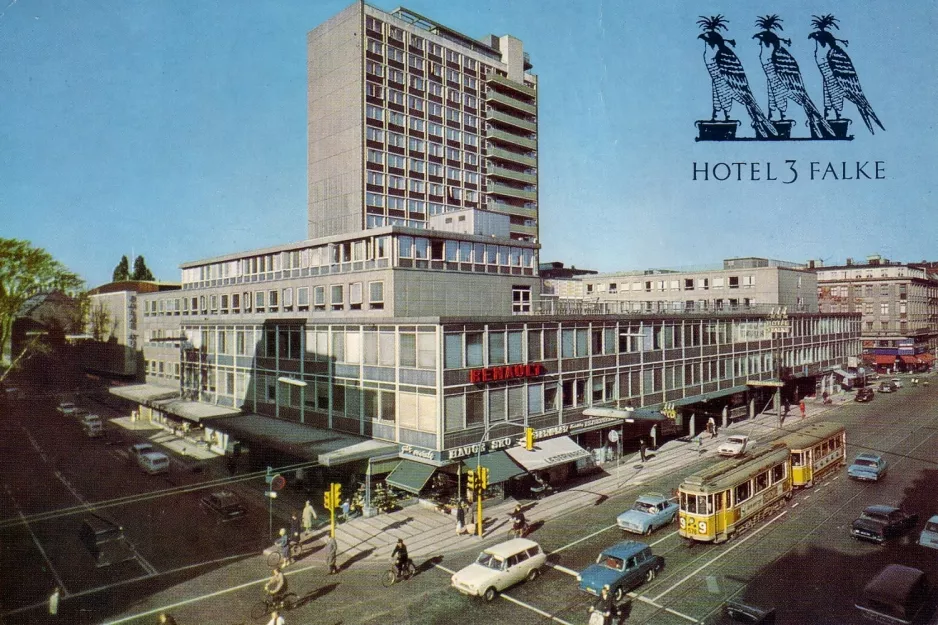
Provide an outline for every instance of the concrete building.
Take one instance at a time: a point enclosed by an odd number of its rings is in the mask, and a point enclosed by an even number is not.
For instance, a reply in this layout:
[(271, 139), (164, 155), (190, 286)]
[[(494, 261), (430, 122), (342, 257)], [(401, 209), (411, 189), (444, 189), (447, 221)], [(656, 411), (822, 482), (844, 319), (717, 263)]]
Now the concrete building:
[(938, 346), (938, 278), (928, 270), (927, 265), (894, 262), (877, 255), (870, 255), (863, 264), (848, 258), (844, 266), (814, 267), (818, 280), (818, 298), (821, 312), (844, 313), (858, 313), (862, 315), (861, 332), (863, 360), (882, 371), (915, 371), (932, 368)]
[(424, 228), (433, 215), (465, 208), (482, 208), (510, 217), (510, 238), (534, 242), (538, 237), (537, 144), (537, 77), (527, 71), (532, 67), (521, 41), (509, 35), (476, 40), (402, 7), (388, 13), (358, 1), (308, 34), (308, 238), (316, 239), (392, 225)]
[(545, 293), (561, 300), (579, 300), (597, 304), (609, 312), (658, 312), (728, 310), (769, 311), (773, 308), (783, 307), (790, 311), (818, 312), (816, 280), (814, 273), (795, 263), (759, 258), (734, 258), (725, 260), (720, 268), (670, 269), (652, 269), (581, 276), (562, 280), (555, 279), (545, 280)]

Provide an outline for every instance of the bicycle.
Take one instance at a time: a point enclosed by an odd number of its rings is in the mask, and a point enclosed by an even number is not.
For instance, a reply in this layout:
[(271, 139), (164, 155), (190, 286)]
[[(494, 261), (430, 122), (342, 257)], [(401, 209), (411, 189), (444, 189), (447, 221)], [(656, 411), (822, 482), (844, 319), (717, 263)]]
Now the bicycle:
[(258, 602), (252, 607), (251, 614), (252, 619), (257, 620), (264, 618), (275, 610), (280, 611), (288, 611), (295, 608), (299, 599), (297, 594), (293, 592), (288, 592), (278, 597), (265, 596), (264, 600)]
[(401, 580), (409, 580), (412, 576), (416, 574), (416, 567), (411, 559), (408, 560), (399, 572), (396, 564), (392, 563), (389, 569), (382, 578), (382, 583), (385, 587), (389, 587)]
[[(274, 551), (270, 552), (267, 556), (266, 560), (268, 567), (272, 569), (281, 564), (282, 560), (281, 550), (278, 548)], [(291, 540), (288, 546), (291, 561), (293, 560), (302, 553), (303, 549), (301, 544), (297, 541), (293, 541)]]
[(511, 529), (509, 529), (508, 534), (509, 539), (517, 538), (521, 538), (525, 537), (528, 531), (529, 527), (527, 523), (525, 523), (518, 525), (513, 525)]

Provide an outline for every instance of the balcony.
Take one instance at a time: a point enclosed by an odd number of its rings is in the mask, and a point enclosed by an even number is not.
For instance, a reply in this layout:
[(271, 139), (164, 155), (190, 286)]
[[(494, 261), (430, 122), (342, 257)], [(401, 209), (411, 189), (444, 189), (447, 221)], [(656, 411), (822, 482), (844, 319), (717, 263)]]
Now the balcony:
[(501, 159), (529, 167), (533, 168), (537, 166), (537, 159), (533, 155), (521, 154), (494, 147), (487, 147), (487, 158)]
[(486, 112), (486, 120), (505, 124), (530, 133), (534, 133), (538, 130), (535, 122), (520, 118), (497, 110), (490, 107)]
[(488, 76), (486, 82), (490, 85), (497, 85), (503, 89), (507, 89), (531, 99), (536, 99), (536, 93), (535, 89), (523, 84), (511, 80), (506, 77), (493, 73)]
[(529, 185), (533, 185), (537, 184), (537, 174), (522, 172), (491, 164), (487, 164), (485, 172), (489, 177), (506, 179)]
[(486, 135), (486, 139), (499, 141), (507, 143), (530, 150), (537, 150), (537, 143), (535, 139), (530, 138), (499, 130), (491, 129), (487, 129)]
[(510, 230), (512, 233), (516, 233), (531, 237), (537, 236), (537, 226), (530, 226), (514, 224), (510, 224)]
[(489, 201), (486, 205), (487, 209), (494, 212), (522, 217), (528, 219), (537, 219), (537, 209), (532, 207), (519, 206), (503, 202), (493, 201)]
[(494, 90), (488, 89), (485, 93), (485, 98), (487, 102), (493, 102), (531, 116), (536, 116), (536, 106), (526, 103)]
[(486, 192), (490, 195), (497, 195), (519, 199), (532, 202), (537, 201), (537, 194), (536, 190), (528, 190), (515, 188), (507, 185), (490, 182), (486, 187)]

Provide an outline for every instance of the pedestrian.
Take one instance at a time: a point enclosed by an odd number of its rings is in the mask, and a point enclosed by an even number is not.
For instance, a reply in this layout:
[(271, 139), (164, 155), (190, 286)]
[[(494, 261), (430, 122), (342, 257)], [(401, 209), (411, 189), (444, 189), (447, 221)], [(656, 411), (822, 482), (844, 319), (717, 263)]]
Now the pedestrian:
[(326, 544), (326, 563), (328, 567), (328, 574), (330, 575), (339, 573), (336, 563), (337, 557), (337, 542), (334, 536), (330, 536)]
[(640, 441), (640, 456), (642, 463), (646, 462), (646, 456), (647, 446), (643, 438)]
[(712, 438), (716, 437), (716, 424), (714, 418), (710, 417), (707, 422), (707, 430), (710, 434), (711, 439)]
[(801, 418), (803, 421), (806, 417), (806, 406), (804, 400), (802, 399), (799, 404), (799, 406)]
[(273, 611), (271, 617), (272, 618), (268, 621), (267, 625), (285, 625), (285, 621), (283, 617), (279, 613), (278, 611)]
[(347, 499), (341, 503), (341, 508), (343, 516), (345, 521), (349, 520), (350, 505), (350, 501)]
[(159, 625), (177, 625), (175, 619), (169, 614), (165, 612), (161, 612), (158, 618)]
[(476, 532), (476, 528), (475, 515), (476, 511), (475, 507), (470, 501), (464, 504), (466, 508), (466, 513), (467, 533), (470, 535), (474, 535)]
[(313, 519), (318, 520), (317, 514), (309, 499), (307, 500), (302, 513), (302, 526), (304, 531), (308, 533), (311, 532), (313, 524)]
[(461, 501), (460, 501), (456, 508), (456, 531), (457, 535), (462, 535), (465, 530), (465, 509)]
[(59, 605), (60, 595), (60, 590), (57, 586), (53, 592), (50, 596), (48, 602), (49, 614), (54, 616), (57, 615)]
[(790, 412), (790, 402), (788, 398), (786, 397), (783, 402), (784, 412), (784, 416), (788, 416)]
[(290, 526), (290, 530), (291, 540), (298, 543), (301, 542), (301, 524), (296, 512), (292, 512), (291, 515)]

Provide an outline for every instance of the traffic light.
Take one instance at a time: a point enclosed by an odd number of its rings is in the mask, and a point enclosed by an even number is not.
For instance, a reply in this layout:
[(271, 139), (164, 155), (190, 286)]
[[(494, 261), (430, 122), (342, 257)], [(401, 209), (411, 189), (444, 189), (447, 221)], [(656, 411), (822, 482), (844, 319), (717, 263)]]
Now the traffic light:
[(525, 429), (525, 449), (528, 451), (534, 451), (534, 428), (529, 427)]
[(333, 503), (332, 494), (330, 491), (324, 491), (324, 507), (328, 510), (332, 511), (335, 507)]
[(488, 468), (484, 467), (480, 467), (478, 470), (479, 484), (479, 489), (483, 490), (487, 489), (488, 485)]
[(475, 490), (476, 486), (476, 475), (474, 471), (468, 470), (466, 475), (467, 485), (468, 490)]
[(341, 491), (341, 483), (332, 483), (331, 486), (332, 496), (332, 500), (335, 507), (340, 507), (341, 505), (342, 494)]

